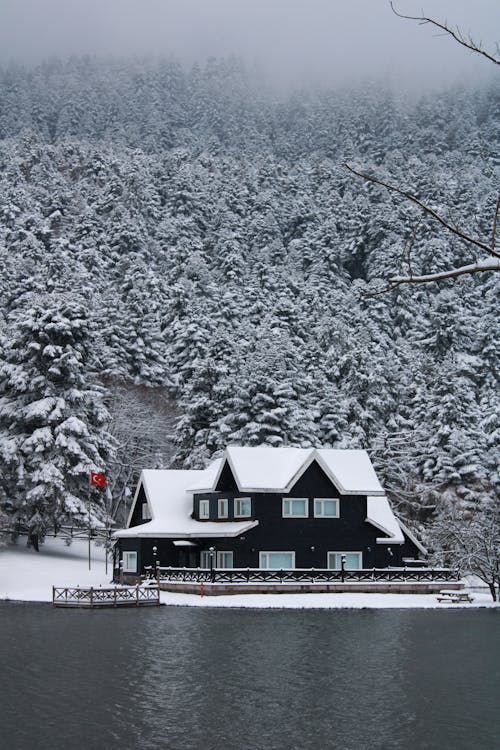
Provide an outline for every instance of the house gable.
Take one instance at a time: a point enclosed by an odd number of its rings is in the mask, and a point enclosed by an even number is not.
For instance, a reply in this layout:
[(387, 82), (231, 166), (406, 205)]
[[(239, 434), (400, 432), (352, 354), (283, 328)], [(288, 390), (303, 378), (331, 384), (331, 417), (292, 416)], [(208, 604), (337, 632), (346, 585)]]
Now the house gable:
[(144, 523), (144, 520), (142, 512), (144, 503), (149, 505), (142, 480), (141, 479), (130, 511), (127, 527), (132, 527), (140, 525)]
[(224, 492), (235, 493), (239, 492), (237, 484), (230, 466), (229, 467), (229, 462), (225, 460), (221, 470), (215, 487), (215, 491), (220, 492)]
[(313, 460), (297, 480), (290, 488), (289, 492), (290, 496), (303, 497), (339, 497), (339, 493), (335, 485), (316, 460)]

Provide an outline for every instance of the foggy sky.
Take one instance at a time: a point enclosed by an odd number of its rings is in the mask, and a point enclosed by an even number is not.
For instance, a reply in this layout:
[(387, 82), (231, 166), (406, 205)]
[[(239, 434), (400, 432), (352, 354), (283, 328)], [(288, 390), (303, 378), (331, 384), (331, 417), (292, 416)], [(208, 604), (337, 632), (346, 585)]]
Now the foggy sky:
[[(275, 80), (297, 85), (312, 81), (329, 84), (350, 83), (358, 79), (383, 78), (387, 84), (426, 86), (493, 76), (494, 65), (460, 47), (450, 39), (438, 36), (430, 27), (399, 19), (390, 11), (389, 0), (0, 0), (0, 64), (12, 61), (35, 63), (47, 57), (92, 54), (103, 56), (127, 56), (160, 55), (177, 58), (187, 65), (214, 56), (239, 55), (250, 63), (257, 61)], [(401, 12), (418, 15), (422, 9), (431, 16), (458, 26), (491, 51), (500, 36), (500, 2), (496, 0), (397, 0), (396, 5)]]

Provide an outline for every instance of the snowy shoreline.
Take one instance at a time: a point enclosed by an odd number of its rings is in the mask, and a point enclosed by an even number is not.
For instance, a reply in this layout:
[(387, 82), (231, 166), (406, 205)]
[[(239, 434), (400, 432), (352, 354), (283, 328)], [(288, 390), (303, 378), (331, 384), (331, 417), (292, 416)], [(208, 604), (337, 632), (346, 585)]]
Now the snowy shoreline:
[[(76, 540), (68, 547), (62, 539), (48, 538), (38, 553), (26, 547), (24, 539), (20, 539), (17, 544), (0, 549), (0, 601), (50, 603), (52, 599), (52, 586), (109, 587), (111, 579), (111, 566), (108, 562), (108, 576), (105, 571), (104, 549), (93, 544), (91, 550), (91, 570), (88, 569), (88, 548), (85, 540)], [(212, 608), (317, 609), (470, 609), (499, 607), (500, 603), (494, 603), (487, 589), (471, 591), (474, 602), (456, 604), (438, 601), (435, 594), (326, 593), (310, 594), (244, 594), (201, 597), (197, 595), (166, 592), (161, 592), (161, 603), (167, 605)]]

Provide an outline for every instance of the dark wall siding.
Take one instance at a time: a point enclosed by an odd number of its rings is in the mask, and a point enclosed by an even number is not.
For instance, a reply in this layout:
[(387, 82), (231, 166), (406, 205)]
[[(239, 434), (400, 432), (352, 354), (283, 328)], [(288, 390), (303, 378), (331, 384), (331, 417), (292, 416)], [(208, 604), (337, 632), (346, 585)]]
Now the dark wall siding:
[[(364, 568), (393, 566), (398, 567), (403, 565), (403, 557), (419, 557), (418, 550), (409, 539), (404, 545), (377, 544), (375, 540), (382, 534), (368, 523), (347, 533), (341, 519), (283, 519), (277, 512), (275, 521), (271, 513), (255, 528), (236, 538), (225, 538), (193, 539), (197, 544), (196, 548), (175, 547), (172, 539), (132, 539), (120, 540), (120, 550), (139, 551), (138, 562), (140, 572), (147, 566), (154, 564), (153, 546), (158, 548), (157, 560), (162, 566), (199, 567), (199, 553), (212, 547), (218, 551), (233, 551), (235, 567), (259, 567), (259, 551), (296, 551), (296, 567), (307, 568), (326, 568), (328, 551), (362, 551)], [(354, 496), (346, 499), (355, 506), (357, 500)], [(299, 526), (300, 520), (308, 522), (308, 526)], [(281, 499), (276, 496), (275, 503)], [(280, 526), (275, 526), (279, 519)]]
[(238, 488), (230, 467), (226, 459), (220, 475), (218, 483), (216, 487), (216, 491), (229, 492), (238, 492)]
[(297, 481), (288, 494), (291, 497), (339, 497), (339, 492), (331, 481), (324, 472), (316, 461), (314, 461), (305, 471)]
[(142, 505), (147, 502), (147, 501), (143, 486), (141, 485), (138, 495), (136, 503), (134, 507), (130, 524), (130, 527), (139, 525), (145, 522), (150, 519), (143, 519), (142, 514)]
[(422, 559), (424, 555), (412, 541), (405, 535), (405, 543), (401, 547), (401, 554), (402, 558), (407, 558)]
[(141, 574), (143, 567), (141, 556), (141, 540), (137, 538), (128, 538), (126, 539), (120, 539), (118, 545), (119, 549), (118, 562), (118, 568), (120, 560), (123, 558), (123, 551), (137, 552), (137, 572)]
[(327, 551), (363, 551), (363, 564), (370, 567), (374, 565), (375, 537), (381, 534), (366, 522), (366, 498), (359, 496), (344, 496), (340, 501), (340, 518), (313, 518), (313, 500), (309, 498), (309, 518), (282, 518), (282, 494), (253, 494), (253, 517), (259, 520), (258, 526), (234, 540), (226, 539), (210, 540), (204, 548), (212, 546), (219, 550), (234, 550), (234, 567), (259, 567), (259, 551), (296, 551), (295, 560), (296, 567), (327, 567)]

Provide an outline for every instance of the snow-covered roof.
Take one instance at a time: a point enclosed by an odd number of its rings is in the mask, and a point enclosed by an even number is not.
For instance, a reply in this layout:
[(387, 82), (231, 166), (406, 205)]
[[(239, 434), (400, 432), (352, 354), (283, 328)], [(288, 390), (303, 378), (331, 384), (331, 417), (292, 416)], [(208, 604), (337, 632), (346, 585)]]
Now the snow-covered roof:
[(225, 461), (228, 462), (240, 492), (288, 492), (311, 463), (316, 460), (335, 485), (341, 494), (360, 494), (383, 495), (384, 493), (366, 451), (355, 449), (322, 449), (287, 447), (274, 448), (269, 446), (245, 447), (233, 446), (227, 448), (222, 459), (213, 462), (206, 471), (189, 486), (189, 490), (195, 492), (213, 490), (216, 486)]
[(207, 468), (203, 470), (191, 471), (193, 478), (193, 482), (188, 486), (188, 491), (202, 491), (215, 485), (221, 468), (224, 462), (224, 459), (220, 458), (211, 462)]
[(377, 544), (403, 544), (405, 540), (402, 529), (391, 508), (388, 500), (386, 496), (367, 496), (367, 516), (366, 520), (388, 536), (381, 537), (376, 539)]
[(199, 521), (191, 518), (192, 508), (192, 498), (186, 491), (188, 486), (197, 481), (204, 472), (196, 470), (143, 470), (131, 509), (136, 503), (140, 487), (143, 487), (151, 512), (152, 520), (136, 526), (119, 530), (114, 533), (114, 538), (139, 537), (191, 538), (237, 536), (257, 525), (259, 521), (222, 522)]
[(204, 470), (143, 470), (127, 524), (129, 526), (140, 489), (144, 489), (152, 519), (140, 525), (119, 530), (113, 535), (117, 538), (136, 537), (163, 537), (188, 540), (192, 538), (235, 537), (256, 526), (259, 521), (202, 521), (192, 518), (192, 492), (213, 491), (217, 485), (223, 467), (227, 459), (240, 492), (288, 492), (312, 462), (316, 460), (342, 494), (367, 494), (367, 521), (387, 535), (376, 539), (378, 543), (403, 544), (404, 535), (378, 480), (368, 455), (365, 450), (304, 449), (291, 447), (276, 448), (261, 446), (249, 448), (232, 446), (226, 449), (223, 457), (215, 460)]

